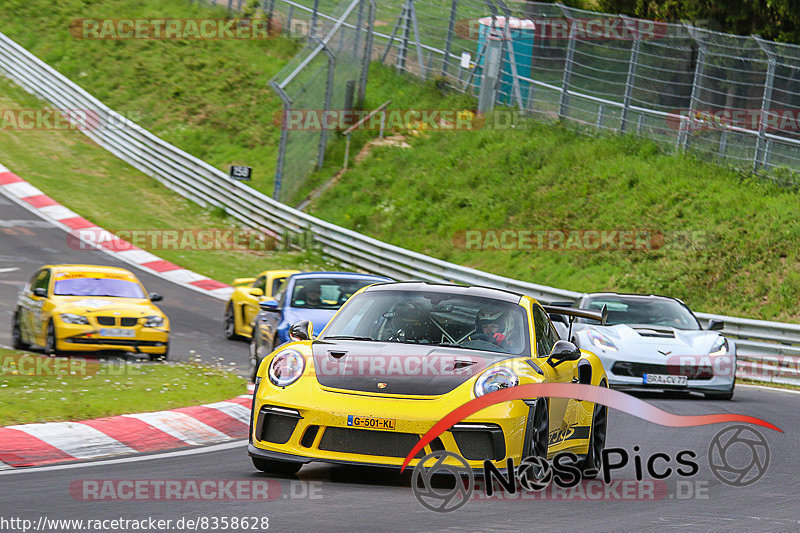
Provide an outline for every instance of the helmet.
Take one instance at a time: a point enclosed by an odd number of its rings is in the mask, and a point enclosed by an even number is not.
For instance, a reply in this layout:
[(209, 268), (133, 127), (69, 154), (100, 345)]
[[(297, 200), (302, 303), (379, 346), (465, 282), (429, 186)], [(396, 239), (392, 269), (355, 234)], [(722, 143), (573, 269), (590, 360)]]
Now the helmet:
[(482, 330), (483, 326), (491, 324), (496, 324), (501, 332), (504, 328), (506, 315), (507, 312), (492, 308), (481, 308), (476, 316), (476, 330), (479, 334)]

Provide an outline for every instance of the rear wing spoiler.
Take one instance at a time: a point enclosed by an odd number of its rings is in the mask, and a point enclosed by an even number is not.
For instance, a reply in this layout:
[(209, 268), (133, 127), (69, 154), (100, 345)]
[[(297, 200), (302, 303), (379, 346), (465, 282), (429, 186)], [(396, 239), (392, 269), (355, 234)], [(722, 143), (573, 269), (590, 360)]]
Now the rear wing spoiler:
[(584, 318), (598, 320), (601, 325), (605, 325), (607, 320), (608, 312), (607, 307), (605, 304), (600, 312), (586, 309), (548, 305), (542, 305), (543, 309), (549, 314), (564, 315), (570, 317), (570, 329), (575, 318)]

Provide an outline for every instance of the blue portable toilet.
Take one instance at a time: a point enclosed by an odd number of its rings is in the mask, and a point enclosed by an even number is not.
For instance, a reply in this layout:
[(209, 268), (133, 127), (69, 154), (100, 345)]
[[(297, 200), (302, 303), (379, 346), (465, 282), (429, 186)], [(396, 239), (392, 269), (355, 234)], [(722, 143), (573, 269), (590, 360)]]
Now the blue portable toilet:
[[(508, 35), (513, 46), (514, 55), (516, 62), (517, 76), (532, 78), (533, 55), (535, 32), (535, 26), (533, 20), (508, 17)], [(502, 105), (510, 105), (515, 99), (511, 71), (511, 56), (507, 42), (502, 58), (501, 71), (498, 83), (498, 94), (497, 101)], [(489, 33), (492, 29), (493, 17), (489, 16), (478, 19), (478, 44), (477, 57), (480, 58), (475, 70), (475, 84), (479, 89), (482, 79), (482, 71), (485, 59), (484, 51)], [(519, 82), (523, 105), (527, 102), (528, 94), (530, 90), (530, 82), (520, 79)], [(505, 36), (506, 17), (499, 16), (494, 18), (494, 29)]]

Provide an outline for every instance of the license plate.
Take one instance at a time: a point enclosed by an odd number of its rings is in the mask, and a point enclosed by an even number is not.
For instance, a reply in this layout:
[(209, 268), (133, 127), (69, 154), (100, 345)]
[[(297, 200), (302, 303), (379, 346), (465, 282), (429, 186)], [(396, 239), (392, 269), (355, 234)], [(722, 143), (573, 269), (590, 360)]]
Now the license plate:
[(386, 430), (395, 430), (395, 419), (380, 418), (368, 417), (352, 415), (348, 415), (347, 425), (351, 427)]
[(112, 328), (101, 328), (99, 332), (101, 336), (110, 337), (123, 337), (130, 338), (135, 337), (136, 331), (132, 329)]
[(688, 380), (687, 376), (652, 374), (643, 374), (643, 384), (665, 385), (680, 386), (685, 386), (688, 384)]

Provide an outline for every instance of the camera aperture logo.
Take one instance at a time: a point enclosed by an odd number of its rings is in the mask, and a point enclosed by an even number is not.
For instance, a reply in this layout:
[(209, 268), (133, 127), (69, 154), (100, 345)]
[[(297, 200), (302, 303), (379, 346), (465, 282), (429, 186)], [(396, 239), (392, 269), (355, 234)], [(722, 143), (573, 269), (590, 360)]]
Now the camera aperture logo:
[(769, 446), (764, 436), (756, 430), (744, 425), (735, 425), (727, 428), (719, 432), (711, 441), (708, 455), (710, 468), (717, 478), (725, 484), (736, 487), (742, 487), (750, 485), (762, 478), (766, 472), (769, 464), (770, 456)]
[[(463, 457), (453, 452), (445, 451), (434, 451), (421, 459), (413, 471), (411, 483), (412, 489), (416, 498), (423, 506), (432, 511), (445, 513), (453, 511), (465, 505), (472, 495), (474, 488), (474, 475), (471, 468)], [(437, 475), (447, 474), (452, 480), (453, 486), (438, 487), (433, 477)], [(453, 465), (445, 462), (449, 457), (459, 464)], [(462, 482), (465, 477), (468, 483)]]

